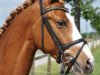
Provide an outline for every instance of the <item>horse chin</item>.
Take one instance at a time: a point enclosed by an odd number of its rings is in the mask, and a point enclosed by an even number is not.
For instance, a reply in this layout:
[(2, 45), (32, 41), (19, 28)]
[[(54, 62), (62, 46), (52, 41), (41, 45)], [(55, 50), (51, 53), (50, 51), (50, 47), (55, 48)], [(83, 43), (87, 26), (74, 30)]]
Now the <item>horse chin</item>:
[(73, 75), (84, 75), (83, 72), (84, 74), (82, 67), (77, 63), (76, 62), (72, 68), (72, 71)]
[(82, 67), (82, 65), (81, 65), (76, 62), (72, 68), (72, 71), (73, 75), (87, 75), (93, 72), (93, 70), (89, 70), (91, 71), (88, 70), (87, 72), (86, 67)]
[(87, 75), (79, 72), (78, 72), (73, 72), (73, 74), (71, 75)]

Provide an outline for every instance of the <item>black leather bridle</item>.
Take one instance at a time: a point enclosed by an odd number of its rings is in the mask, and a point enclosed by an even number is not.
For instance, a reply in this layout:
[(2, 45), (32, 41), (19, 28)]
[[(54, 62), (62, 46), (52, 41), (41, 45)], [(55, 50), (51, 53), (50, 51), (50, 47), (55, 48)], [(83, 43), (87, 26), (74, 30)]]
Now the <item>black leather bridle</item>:
[(47, 17), (45, 16), (45, 12), (46, 13), (53, 10), (61, 10), (67, 12), (68, 12), (67, 8), (63, 7), (64, 6), (60, 7), (52, 7), (45, 9), (43, 6), (43, 2), (42, 1), (44, 0), (39, 0), (40, 6), (40, 12), (42, 21), (40, 22), (42, 22), (41, 25), (41, 36), (42, 44), (41, 42), (42, 48), (43, 51), (44, 49), (44, 24), (51, 37), (54, 42), (58, 48), (59, 49), (58, 52), (57, 59), (57, 63), (60, 63), (58, 64), (62, 63), (61, 56), (61, 55), (65, 53), (63, 52), (67, 49), (68, 49), (73, 46), (79, 43), (83, 42), (83, 44), (74, 58), (70, 60), (70, 64), (72, 65), (68, 66), (68, 68), (66, 72), (63, 74), (67, 75), (74, 64), (75, 62), (76, 64), (76, 61), (82, 50), (84, 46), (87, 42), (82, 38), (79, 39), (68, 43), (63, 45), (58, 38), (52, 28), (49, 22)]

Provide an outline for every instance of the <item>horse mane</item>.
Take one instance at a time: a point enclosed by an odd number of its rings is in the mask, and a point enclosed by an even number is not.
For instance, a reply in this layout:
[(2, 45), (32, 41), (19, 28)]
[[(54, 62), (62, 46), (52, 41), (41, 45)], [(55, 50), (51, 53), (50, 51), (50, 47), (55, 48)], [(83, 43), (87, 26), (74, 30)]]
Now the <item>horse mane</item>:
[(21, 13), (22, 10), (27, 8), (29, 6), (33, 4), (35, 0), (26, 0), (23, 4), (19, 6), (14, 10), (10, 13), (9, 17), (7, 17), (4, 23), (0, 29), (0, 38), (1, 38), (3, 34), (10, 25), (16, 16)]
[[(22, 5), (18, 6), (15, 10), (10, 13), (9, 17), (7, 17), (4, 23), (0, 29), (0, 38), (1, 38), (3, 34), (12, 22), (17, 15), (21, 13), (22, 10), (27, 8), (29, 6), (33, 4), (36, 0), (25, 0), (25, 1)], [(65, 1), (63, 0), (50, 0), (52, 3), (57, 1), (62, 2), (60, 1)]]

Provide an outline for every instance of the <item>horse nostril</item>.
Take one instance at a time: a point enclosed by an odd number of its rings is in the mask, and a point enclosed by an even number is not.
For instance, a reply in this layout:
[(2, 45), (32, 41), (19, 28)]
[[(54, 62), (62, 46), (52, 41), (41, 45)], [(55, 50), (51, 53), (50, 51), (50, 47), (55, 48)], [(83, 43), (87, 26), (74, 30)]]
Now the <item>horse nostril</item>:
[(92, 64), (88, 59), (85, 67), (87, 75), (88, 74), (93, 72), (93, 65)]
[(86, 69), (86, 73), (89, 74), (93, 72), (93, 67), (92, 67), (89, 65), (88, 65), (84, 68)]
[(87, 71), (91, 69), (92, 67), (90, 65), (86, 65), (86, 67), (85, 67)]
[(91, 60), (87, 60), (87, 65), (88, 65), (92, 67), (93, 67), (93, 64), (89, 61)]

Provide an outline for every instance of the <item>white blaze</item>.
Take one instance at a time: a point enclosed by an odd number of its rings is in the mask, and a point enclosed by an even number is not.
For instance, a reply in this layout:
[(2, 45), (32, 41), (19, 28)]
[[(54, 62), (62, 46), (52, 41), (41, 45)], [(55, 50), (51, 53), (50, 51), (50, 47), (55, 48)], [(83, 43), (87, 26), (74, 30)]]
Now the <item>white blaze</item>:
[[(73, 29), (72, 37), (73, 41), (76, 40), (81, 39), (79, 38), (83, 38), (82, 37), (79, 32), (74, 22), (74, 19), (70, 14), (66, 13), (66, 14), (72, 25), (72, 31)], [(84, 52), (90, 60), (91, 63), (94, 63), (94, 58), (88, 46), (86, 44), (83, 49)], [(82, 43), (78, 44), (76, 45), (80, 47), (82, 46)]]

